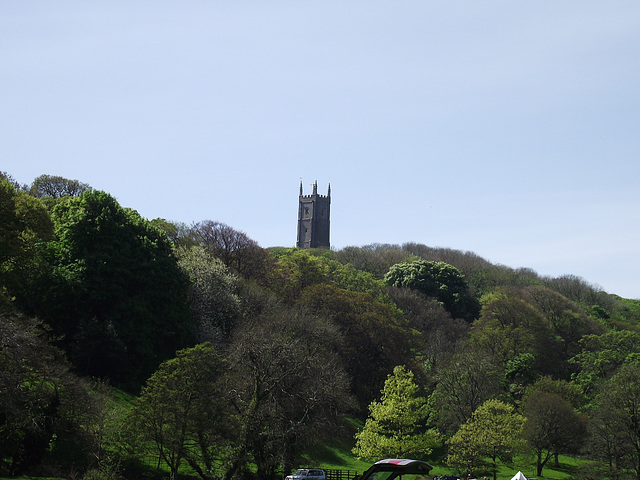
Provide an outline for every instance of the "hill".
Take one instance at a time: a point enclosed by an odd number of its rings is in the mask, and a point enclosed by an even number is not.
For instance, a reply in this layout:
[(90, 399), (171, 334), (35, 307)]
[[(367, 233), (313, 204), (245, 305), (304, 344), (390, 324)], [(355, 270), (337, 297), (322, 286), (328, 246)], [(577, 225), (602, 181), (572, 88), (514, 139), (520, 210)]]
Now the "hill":
[[(87, 187), (41, 196), (5, 180), (0, 182), (1, 339), (0, 444), (2, 473), (98, 478), (138, 478), (161, 466), (175, 477), (274, 479), (329, 445), (337, 458), (347, 459), (353, 428), (343, 420), (350, 417), (365, 429), (372, 402), (383, 402), (383, 388), (398, 365), (410, 370), (418, 387), (422, 415), (406, 438), (426, 429), (437, 431), (442, 444), (413, 452), (417, 456), (461, 473), (488, 474), (490, 468), (482, 457), (470, 455), (463, 466), (448, 456), (451, 440), (487, 401), (501, 401), (527, 420), (522, 436), (537, 464), (537, 477), (549, 468), (546, 460), (562, 455), (581, 455), (603, 477), (628, 475), (639, 458), (627, 440), (634, 434), (623, 402), (640, 394), (637, 376), (640, 350), (640, 302), (604, 292), (577, 276), (542, 277), (532, 270), (493, 264), (473, 253), (418, 244), (350, 246), (339, 250), (259, 247), (255, 240), (227, 225), (209, 219), (188, 227), (161, 219), (149, 220), (122, 206), (110, 195)], [(112, 403), (109, 391), (115, 387), (130, 395), (130, 403)], [(398, 423), (389, 419), (379, 437), (398, 435)], [(541, 414), (540, 404), (548, 405), (549, 418)], [(335, 448), (330, 440), (338, 438), (345, 441)]]

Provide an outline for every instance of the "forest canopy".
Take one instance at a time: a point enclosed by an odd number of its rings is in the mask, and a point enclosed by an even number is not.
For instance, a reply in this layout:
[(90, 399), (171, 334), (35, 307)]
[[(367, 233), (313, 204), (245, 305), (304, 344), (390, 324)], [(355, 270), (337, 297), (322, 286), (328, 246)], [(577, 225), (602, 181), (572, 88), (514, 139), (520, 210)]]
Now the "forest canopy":
[[(472, 253), (417, 244), (351, 246), (338, 250), (279, 247), (263, 248), (245, 234), (213, 218), (188, 225), (160, 218), (147, 220), (109, 195), (83, 182), (42, 174), (30, 185), (20, 185), (6, 173), (0, 175), (0, 373), (0, 475), (23, 475), (55, 471), (61, 477), (82, 473), (87, 478), (139, 478), (151, 457), (175, 479), (185, 473), (208, 479), (275, 479), (302, 462), (321, 445), (342, 437), (362, 458), (402, 451), (447, 465), (461, 474), (494, 475), (500, 465), (524, 451), (537, 460), (538, 476), (558, 454), (582, 455), (603, 478), (640, 478), (640, 452), (629, 439), (640, 437), (633, 420), (640, 352), (640, 302), (607, 293), (576, 276), (542, 277), (533, 271), (493, 264)], [(492, 414), (504, 418), (503, 429), (491, 421)], [(352, 418), (363, 426), (354, 436)], [(114, 394), (128, 399), (113, 403)], [(562, 433), (551, 429), (562, 423)]]

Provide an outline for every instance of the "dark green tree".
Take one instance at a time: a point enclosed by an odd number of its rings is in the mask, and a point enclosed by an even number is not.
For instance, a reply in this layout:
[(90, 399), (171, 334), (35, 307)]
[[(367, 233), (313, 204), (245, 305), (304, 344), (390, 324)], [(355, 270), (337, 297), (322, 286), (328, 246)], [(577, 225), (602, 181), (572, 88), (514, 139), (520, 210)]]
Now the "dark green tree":
[(628, 358), (615, 374), (603, 383), (596, 399), (596, 409), (592, 417), (592, 432), (597, 433), (599, 438), (591, 444), (592, 450), (598, 457), (607, 459), (615, 472), (620, 472), (626, 470), (632, 471), (636, 479), (640, 479), (640, 356), (636, 354)]
[[(71, 448), (75, 453), (74, 459), (65, 458), (66, 468), (80, 468), (87, 460), (87, 450), (90, 446), (82, 426), (90, 424), (90, 417), (86, 414), (91, 407), (91, 400), (84, 385), (71, 371), (62, 351), (52, 345), (47, 331), (40, 322), (20, 315), (0, 314), (0, 336), (2, 343), (0, 354), (0, 474), (14, 476), (22, 474), (41, 465), (46, 461), (52, 464), (59, 462), (58, 451)], [(75, 459), (81, 464), (72, 466)]]
[(397, 287), (412, 288), (440, 301), (454, 318), (462, 318), (470, 322), (477, 318), (480, 312), (480, 305), (476, 298), (470, 293), (469, 287), (464, 277), (458, 269), (446, 263), (421, 260), (394, 264), (385, 275), (384, 279), (387, 284)]
[(222, 458), (220, 454), (228, 446), (229, 420), (226, 409), (226, 399), (221, 389), (221, 379), (223, 375), (223, 361), (214, 351), (212, 345), (204, 343), (178, 352), (175, 358), (165, 361), (149, 379), (140, 396), (136, 399), (129, 421), (128, 433), (131, 443), (152, 442), (161, 460), (169, 467), (172, 479), (177, 479), (181, 465), (186, 462), (204, 480), (218, 477), (222, 473), (216, 470)]
[(431, 421), (443, 432), (451, 435), (457, 431), (485, 401), (498, 397), (501, 393), (503, 374), (501, 367), (492, 357), (485, 352), (466, 347), (453, 355), (444, 363), (440, 367), (434, 375), (436, 387), (429, 398), (432, 415)]
[(258, 478), (275, 479), (282, 466), (286, 472), (302, 459), (301, 454), (334, 437), (338, 431), (342, 415), (354, 406), (349, 391), (349, 381), (338, 354), (343, 339), (337, 328), (325, 318), (310, 314), (303, 309), (287, 309), (274, 305), (255, 318), (248, 319), (236, 329), (228, 346), (229, 373), (227, 391), (232, 392), (231, 402), (237, 424), (234, 444), (224, 477), (227, 480), (246, 470), (249, 464), (256, 465)]
[(540, 310), (520, 297), (518, 289), (503, 288), (484, 296), (481, 316), (473, 325), (471, 331), (471, 341), (476, 347), (489, 353), (504, 366), (506, 379), (515, 401), (520, 399), (527, 385), (533, 383), (540, 375), (556, 375), (566, 372), (561, 354), (563, 346), (561, 339), (556, 335), (550, 322)]
[(525, 402), (528, 396), (537, 392), (543, 392), (557, 395), (566, 401), (575, 409), (579, 411), (586, 405), (586, 398), (581, 387), (573, 382), (564, 380), (556, 380), (549, 376), (545, 376), (539, 378), (536, 382), (527, 389), (524, 400)]
[(111, 380), (127, 388), (137, 389), (164, 359), (170, 358), (190, 340), (193, 328), (187, 302), (188, 278), (180, 269), (166, 236), (132, 210), (122, 208), (113, 197), (102, 191), (88, 191), (78, 197), (67, 197), (54, 208), (55, 239), (46, 245), (46, 257), (51, 269), (31, 285), (34, 294), (28, 304), (32, 312), (48, 322), (57, 334), (64, 336), (63, 343), (79, 371)]
[(544, 467), (550, 458), (556, 457), (561, 453), (578, 453), (583, 440), (586, 436), (586, 418), (578, 414), (567, 400), (556, 394), (537, 390), (526, 398), (524, 411), (527, 419), (525, 424), (523, 434), (536, 454), (536, 475), (541, 477)]
[(456, 351), (456, 345), (468, 336), (470, 324), (462, 319), (453, 319), (450, 315), (438, 301), (415, 290), (402, 288), (388, 287), (388, 295), (402, 312), (410, 328), (420, 333), (420, 338), (416, 344), (416, 352), (420, 357), (427, 370), (435, 374), (443, 362)]
[(341, 346), (340, 353), (343, 363), (352, 379), (352, 392), (364, 409), (378, 395), (388, 374), (397, 365), (406, 363), (410, 361), (412, 349), (418, 338), (417, 332), (409, 327), (407, 322), (388, 304), (381, 303), (368, 294), (345, 290), (329, 284), (318, 284), (306, 288), (299, 299), (299, 304), (317, 314), (330, 317), (344, 337), (350, 340)]

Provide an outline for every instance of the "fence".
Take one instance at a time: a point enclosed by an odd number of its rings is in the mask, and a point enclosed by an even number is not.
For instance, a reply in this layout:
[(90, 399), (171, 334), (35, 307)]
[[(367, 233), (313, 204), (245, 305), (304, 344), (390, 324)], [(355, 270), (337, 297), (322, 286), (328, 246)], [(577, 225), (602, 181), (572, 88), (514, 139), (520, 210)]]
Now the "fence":
[(324, 469), (326, 473), (327, 480), (354, 480), (355, 478), (360, 476), (360, 472), (353, 470), (331, 469)]

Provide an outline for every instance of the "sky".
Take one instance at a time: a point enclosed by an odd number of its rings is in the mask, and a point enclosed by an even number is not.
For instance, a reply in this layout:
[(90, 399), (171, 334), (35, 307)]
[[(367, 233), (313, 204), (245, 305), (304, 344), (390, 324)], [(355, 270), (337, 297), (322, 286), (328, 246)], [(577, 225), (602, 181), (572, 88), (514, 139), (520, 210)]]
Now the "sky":
[(44, 173), (75, 179), (112, 194), (122, 206), (132, 208), (148, 219), (161, 218), (186, 224), (213, 219), (241, 231), (264, 247), (295, 246), (300, 182), (308, 195), (315, 180), (321, 194), (331, 185), (331, 248), (412, 242), (472, 252), (496, 264), (530, 268), (542, 276), (576, 275), (595, 286), (627, 298), (640, 298), (640, 8), (638, 0), (495, 1), (367, 0), (175, 0), (96, 1), (0, 0), (0, 169), (26, 185)]

